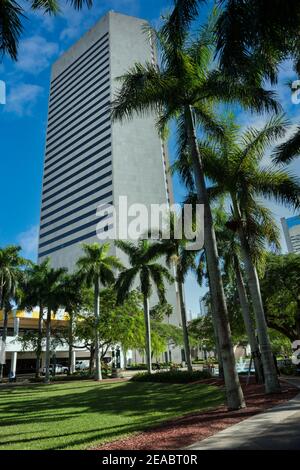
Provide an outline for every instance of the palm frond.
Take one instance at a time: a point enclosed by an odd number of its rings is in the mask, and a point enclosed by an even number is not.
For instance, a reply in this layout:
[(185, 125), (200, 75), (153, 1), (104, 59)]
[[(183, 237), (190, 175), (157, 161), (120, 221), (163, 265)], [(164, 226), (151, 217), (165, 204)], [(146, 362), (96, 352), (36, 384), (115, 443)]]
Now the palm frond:
[(275, 115), (264, 125), (262, 129), (258, 129), (251, 127), (246, 129), (241, 138), (241, 159), (247, 158), (249, 160), (255, 159), (259, 161), (262, 159), (265, 154), (267, 148), (275, 142), (278, 139), (284, 136), (287, 128), (288, 122), (284, 117), (284, 115)]
[(300, 126), (298, 126), (297, 129), (292, 136), (283, 143), (278, 146), (275, 149), (273, 153), (273, 161), (276, 163), (289, 163), (295, 158), (299, 157), (300, 151)]
[(7, 53), (13, 60), (17, 60), (17, 51), (19, 39), (23, 29), (21, 21), (25, 18), (23, 10), (19, 4), (14, 0), (2, 0), (0, 3), (0, 54), (3, 55)]
[(31, 0), (31, 9), (34, 10), (43, 10), (46, 14), (53, 15), (54, 15), (60, 12), (59, 3), (57, 0)]
[(157, 67), (151, 63), (147, 63), (143, 65), (137, 63), (124, 75), (118, 79), (121, 83), (120, 89), (116, 93), (115, 98), (111, 104), (112, 118), (115, 120), (121, 120), (130, 119), (136, 114), (144, 116), (150, 111), (154, 112), (158, 114), (165, 104), (166, 100), (171, 93), (172, 85), (172, 81), (159, 72)]
[(257, 194), (266, 198), (275, 200), (276, 202), (292, 208), (299, 208), (300, 204), (300, 181), (298, 177), (286, 170), (279, 168), (274, 168), (274, 166), (271, 166), (254, 172), (251, 183)]

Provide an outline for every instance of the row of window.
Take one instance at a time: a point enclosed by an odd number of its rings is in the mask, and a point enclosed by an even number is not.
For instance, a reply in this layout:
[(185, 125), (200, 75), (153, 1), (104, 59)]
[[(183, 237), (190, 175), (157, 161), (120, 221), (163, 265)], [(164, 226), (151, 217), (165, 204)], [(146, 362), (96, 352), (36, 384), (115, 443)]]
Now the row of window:
[[(75, 168), (80, 164), (88, 161), (99, 153), (108, 149), (111, 148), (111, 142), (109, 142), (93, 152), (82, 158), (80, 158), (80, 161), (74, 161), (77, 157), (89, 152), (91, 149), (95, 149), (100, 142), (96, 142), (88, 149), (74, 157), (69, 158), (68, 160), (59, 165), (55, 168), (49, 172), (44, 173), (44, 183), (51, 180), (46, 179), (50, 176), (54, 175), (51, 181), (53, 181), (59, 178)], [(73, 164), (70, 167), (69, 164), (71, 163)], [(55, 172), (60, 171), (60, 174)], [(107, 136), (107, 138), (109, 137), (111, 136)]]
[[(57, 193), (64, 193), (75, 186), (79, 184), (80, 182), (85, 181), (89, 178), (98, 174), (102, 171), (106, 169), (111, 166), (111, 161), (109, 161), (102, 165), (102, 166), (98, 167), (87, 174), (83, 176), (82, 176), (75, 181), (73, 181), (59, 190), (59, 188), (54, 188), (58, 190), (57, 191), (45, 197), (44, 197), (42, 202), (43, 204), (57, 196)], [(78, 187), (77, 190), (79, 191), (84, 188), (82, 187)], [(65, 195), (65, 197), (69, 197), (69, 193)]]
[[(106, 111), (100, 113), (100, 114), (96, 113), (94, 108), (94, 112), (92, 112), (90, 116), (80, 120), (79, 123), (68, 131), (63, 134), (66, 138), (65, 140), (61, 141), (62, 144), (66, 142), (68, 138), (69, 139), (74, 137), (84, 130), (86, 127), (97, 122), (98, 122), (99, 126), (100, 126), (110, 121), (110, 116), (108, 116), (108, 112)], [(55, 142), (60, 139), (59, 138), (52, 141)], [(72, 131), (74, 133), (69, 133)], [(47, 143), (47, 147), (48, 149), (48, 145)]]
[[(51, 239), (46, 241), (39, 244), (39, 248), (42, 248), (62, 239), (66, 238), (69, 236), (79, 232), (97, 224), (108, 217), (107, 216), (106, 214), (105, 216), (99, 217), (94, 220), (88, 222), (78, 227), (76, 227), (70, 230)], [(94, 211), (94, 215), (96, 215), (96, 211)]]
[[(99, 98), (98, 94), (93, 94), (90, 99), (83, 104), (75, 110), (73, 109), (70, 115), (63, 115), (62, 119), (54, 121), (56, 123), (48, 123), (47, 132), (47, 140), (51, 140), (52, 137), (63, 132), (68, 129), (68, 125), (75, 123), (80, 118), (79, 124), (84, 118), (85, 114), (92, 110), (94, 112), (96, 106), (98, 106), (102, 101), (102, 97)], [(111, 102), (107, 101), (109, 102), (103, 104), (101, 108), (107, 108), (106, 113), (109, 108)], [(68, 118), (72, 117), (72, 119)]]
[(108, 40), (108, 33), (106, 33), (100, 38), (92, 45), (87, 49), (76, 59), (58, 76), (51, 81), (51, 91), (52, 91), (56, 88), (62, 84), (62, 80), (67, 77), (80, 65), (86, 60), (90, 57), (90, 53), (99, 45), (102, 45), (104, 41)]
[[(74, 154), (77, 150), (82, 149), (83, 146), (96, 138), (102, 136), (105, 132), (109, 132), (111, 129), (110, 125), (104, 128), (91, 136), (89, 132), (81, 136), (79, 140), (83, 137), (87, 137), (86, 139), (74, 148), (70, 150), (63, 155), (61, 155), (61, 152), (69, 148), (69, 146), (67, 146), (63, 149), (52, 156), (48, 159), (46, 156), (45, 167), (45, 172), (54, 166), (59, 162), (63, 163), (68, 156), (72, 155), (73, 159), (74, 159), (90, 150), (94, 148), (94, 146), (101, 143), (110, 138), (110, 133), (95, 143), (94, 143), (89, 147), (83, 150), (75, 155)], [(52, 160), (55, 156), (60, 156), (54, 161), (49, 164), (49, 159)], [(93, 130), (98, 128), (97, 125)]]
[(58, 91), (51, 93), (50, 97), (49, 106), (53, 106), (53, 105), (61, 100), (64, 96), (69, 95), (79, 81), (80, 83), (80, 78), (83, 77), (90, 76), (92, 72), (91, 73), (91, 68), (96, 64), (98, 69), (98, 62), (103, 58), (102, 53), (108, 50), (107, 45), (101, 49), (97, 49), (96, 54), (87, 63), (83, 68), (76, 70), (76, 72), (73, 76), (68, 78), (65, 82), (65, 87), (60, 87)]
[[(64, 176), (76, 168), (83, 163), (87, 162), (100, 153), (106, 150), (111, 148), (111, 143), (109, 142), (98, 149), (82, 158), (78, 161), (74, 160), (72, 157), (68, 160), (55, 168), (47, 174), (44, 174), (44, 180), (43, 184), (44, 186), (48, 184), (49, 181), (51, 183), (58, 180), (62, 176)], [(93, 145), (93, 148), (97, 147), (97, 143)], [(109, 151), (105, 156), (111, 154)], [(48, 177), (54, 175), (49, 180)], [(69, 163), (73, 164), (69, 166)], [(60, 173), (56, 173), (57, 170)]]
[[(61, 202), (65, 201), (65, 199), (75, 195), (80, 191), (81, 191), (88, 188), (94, 184), (95, 184), (107, 177), (111, 176), (112, 175), (112, 171), (111, 170), (107, 172), (99, 177), (98, 177), (93, 181), (86, 183), (79, 188), (75, 188), (72, 192), (71, 190), (67, 195), (65, 195), (46, 205), (42, 204), (42, 210), (44, 211), (60, 203)], [(82, 198), (86, 196), (84, 195), (83, 194)]]
[[(43, 257), (67, 247), (78, 243), (88, 239), (96, 236), (96, 229), (93, 230), (93, 231), (87, 234), (81, 236), (77, 238), (60, 245), (57, 246), (48, 250), (39, 253), (39, 258)], [(106, 226), (102, 229), (97, 232), (102, 233), (110, 230), (113, 228), (113, 224), (111, 224)]]
[[(71, 216), (87, 208), (89, 208), (95, 204), (97, 204), (97, 206), (101, 203), (102, 205), (105, 201), (105, 203), (109, 204), (113, 203), (111, 201), (107, 201), (105, 200), (112, 197), (112, 191), (109, 191), (104, 194), (100, 196), (98, 196), (92, 200), (85, 203), (69, 211), (64, 213), (58, 217), (55, 218), (48, 222), (41, 224), (40, 229), (42, 230), (56, 223), (66, 219), (66, 218)], [(71, 221), (65, 223), (69, 225), (74, 222)]]
[[(74, 218), (67, 222), (65, 222), (58, 226), (43, 233), (40, 233), (40, 239), (41, 239), (54, 233), (56, 233), (61, 230), (74, 224), (90, 217), (91, 217), (96, 214), (96, 208), (98, 207), (98, 203), (97, 206), (81, 215)], [(107, 201), (107, 204), (111, 205), (113, 201)], [(53, 220), (49, 223), (44, 225), (49, 225), (49, 224), (53, 225)], [(103, 196), (103, 198), (101, 200), (105, 198)], [(63, 216), (64, 218), (65, 220), (65, 216)]]
[[(67, 122), (67, 118), (69, 117), (73, 118), (74, 123), (74, 106), (71, 110), (72, 112), (69, 116), (68, 112), (63, 114), (63, 119), (55, 119), (54, 122), (48, 122), (47, 142), (49, 144), (58, 140), (60, 132), (54, 132), (54, 129), (58, 127), (59, 125), (63, 124), (63, 127), (59, 130), (64, 131), (66, 126), (71, 121)], [(89, 97), (95, 98), (95, 96), (100, 97), (102, 92), (101, 88), (102, 86), (106, 88), (109, 83), (109, 76), (107, 78), (108, 72), (100, 78), (104, 78), (100, 84), (97, 77), (96, 81), (87, 87), (87, 92), (86, 96), (80, 94), (81, 100), (81, 105), (85, 101), (86, 97), (91, 98)], [(79, 118), (76, 115), (75, 120)], [(94, 86), (94, 89), (90, 88)], [(81, 106), (79, 110), (81, 111)], [(79, 116), (82, 114), (80, 112)], [(89, 102), (91, 101), (89, 98)], [(76, 104), (75, 107), (76, 109)]]
[[(105, 119), (101, 123), (97, 122), (97, 124), (89, 128), (88, 126), (94, 123), (90, 123), (85, 126), (85, 132), (83, 133), (77, 132), (63, 140), (49, 151), (47, 147), (46, 156), (46, 164), (54, 158), (58, 156), (63, 158), (66, 154), (62, 155), (63, 152), (68, 149), (75, 144), (79, 142), (84, 138), (88, 136), (93, 139), (92, 133), (97, 130), (102, 126), (110, 122), (110, 117)], [(103, 133), (111, 128), (111, 125), (107, 126), (100, 132)], [(77, 134), (77, 138), (70, 140), (71, 138), (76, 136)], [(68, 154), (68, 155), (73, 152), (72, 148)], [(88, 142), (88, 138), (82, 144), (82, 145), (86, 142)], [(78, 149), (79, 147), (78, 145), (74, 150)], [(53, 153), (51, 152), (56, 151)]]
[[(46, 214), (42, 214), (41, 220), (43, 221), (44, 220), (60, 212), (65, 210), (67, 208), (82, 201), (82, 200), (87, 198), (108, 187), (112, 186), (112, 180), (109, 180), (109, 181), (85, 193), (85, 194), (78, 197), (70, 201)], [(98, 180), (100, 181), (104, 178), (102, 177)], [(43, 208), (42, 207), (42, 211), (47, 209)], [(65, 218), (66, 217), (66, 213), (64, 213)], [(111, 173), (107, 176), (111, 176)], [(55, 204), (51, 204), (52, 207)], [(65, 199), (64, 197), (63, 200)]]
[[(74, 173), (70, 174), (61, 180), (57, 181), (57, 176), (48, 181), (43, 184), (43, 195), (54, 189), (56, 189), (63, 184), (67, 182), (71, 179), (89, 169), (102, 162), (111, 156), (111, 152), (109, 152), (104, 155), (96, 159), (84, 166), (80, 168), (76, 171)], [(55, 183), (51, 186), (47, 188), (50, 182), (54, 182)], [(72, 166), (74, 167), (72, 168), (76, 168), (78, 167), (78, 163)], [(98, 150), (94, 155), (96, 154), (97, 156), (98, 152)], [(65, 175), (66, 172), (62, 173)], [(68, 169), (68, 174), (69, 172), (69, 167)], [(111, 163), (111, 157), (110, 160), (109, 160)]]
[[(100, 79), (101, 75), (108, 67), (108, 56), (102, 62), (94, 64), (93, 68), (88, 67), (92, 69), (87, 71), (86, 75), (79, 75), (76, 80), (74, 86), (75, 90), (68, 94), (62, 95), (58, 103), (53, 103), (49, 108), (48, 113), (50, 119), (57, 114), (56, 110), (60, 110), (59, 111), (70, 103), (75, 101), (74, 99), (83, 95), (86, 90), (87, 92), (90, 85), (91, 80), (98, 76), (98, 82)], [(104, 57), (108, 55), (108, 53), (103, 56)]]
[[(64, 115), (79, 104), (77, 103), (82, 103), (86, 98), (90, 97), (94, 90), (95, 92), (97, 88), (97, 87), (93, 89), (88, 86), (85, 88), (86, 92), (85, 95), (80, 93), (80, 94), (75, 97), (75, 98), (68, 101), (67, 104), (63, 103), (53, 110), (48, 113), (48, 121), (51, 125), (54, 119), (54, 121), (55, 121), (61, 117), (63, 115)], [(105, 64), (105, 65), (99, 72), (100, 73), (104, 72), (107, 67), (108, 67), (107, 62), (106, 64), (107, 60), (101, 65)], [(97, 81), (96, 80), (96, 84), (97, 86)]]

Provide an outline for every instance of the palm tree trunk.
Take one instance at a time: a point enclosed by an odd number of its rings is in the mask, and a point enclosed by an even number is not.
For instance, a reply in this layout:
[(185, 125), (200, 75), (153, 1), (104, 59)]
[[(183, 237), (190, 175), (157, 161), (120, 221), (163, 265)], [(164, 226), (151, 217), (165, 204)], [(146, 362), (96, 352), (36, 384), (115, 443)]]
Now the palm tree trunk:
[(238, 258), (234, 253), (233, 260), (238, 292), (240, 304), (246, 331), (250, 346), (252, 355), (254, 362), (257, 381), (259, 383), (263, 383), (264, 379), (260, 354), (259, 347), (255, 334), (254, 327), (252, 322), (247, 294), (243, 278), (241, 271), (239, 262)]
[(235, 359), (231, 339), (231, 335), (227, 309), (219, 264), (219, 260), (215, 233), (213, 225), (212, 215), (209, 203), (204, 174), (202, 161), (198, 146), (193, 117), (192, 108), (188, 105), (185, 110), (187, 134), (192, 156), (194, 176), (199, 203), (204, 205), (204, 246), (206, 254), (208, 271), (209, 272), (212, 304), (213, 306), (212, 311), (215, 318), (217, 329), (224, 372), (224, 377), (227, 395), (227, 403), (229, 409), (239, 409), (245, 407), (245, 403), (236, 368)]
[(151, 338), (150, 317), (149, 300), (144, 294), (144, 319), (145, 323), (146, 341), (146, 360), (148, 373), (151, 374), (152, 372), (152, 361), (151, 356), (152, 358), (151, 347)]
[(73, 318), (71, 313), (69, 313), (70, 318), (69, 319), (69, 323), (68, 338), (69, 342), (68, 361), (68, 375), (71, 375), (73, 371), (72, 370), (72, 363), (73, 345)]
[(183, 284), (179, 279), (179, 275), (177, 271), (177, 280), (179, 296), (180, 307), (183, 333), (184, 345), (185, 357), (188, 371), (191, 373), (193, 372), (192, 364), (190, 347), (189, 340), (187, 324), (186, 311), (184, 299), (183, 294)]
[(45, 362), (46, 362), (45, 366), (46, 368), (45, 379), (45, 383), (50, 383), (50, 353), (51, 333), (51, 307), (49, 306), (48, 305), (47, 312), (46, 334), (46, 351), (45, 356), (46, 354)]
[(266, 393), (277, 393), (281, 391), (280, 383), (279, 382), (271, 348), (264, 311), (260, 288), (260, 285), (256, 268), (252, 260), (251, 251), (241, 223), (242, 219), (237, 201), (234, 195), (231, 195), (236, 219), (240, 222), (238, 232), (241, 245), (243, 262), (244, 262), (246, 274), (252, 302), (253, 309), (255, 316), (262, 361), (265, 380), (265, 387)]
[(99, 279), (95, 282), (94, 294), (94, 298), (95, 328), (95, 358), (96, 362), (95, 379), (97, 381), (101, 381), (102, 379), (101, 363), (100, 354), (100, 346), (99, 331), (100, 309), (100, 292)]
[[(8, 312), (7, 308), (3, 307), (4, 311), (3, 327), (2, 338), (2, 346), (4, 350), (5, 351), (7, 335), (8, 323)], [(0, 382), (2, 382), (3, 378), (4, 364), (0, 364)]]
[(40, 303), (39, 309), (39, 313), (38, 330), (38, 336), (36, 354), (36, 368), (35, 377), (38, 378), (40, 377), (40, 365), (42, 349), (42, 332), (43, 312), (43, 307)]
[[(210, 304), (212, 317), (212, 321), (216, 346), (217, 353), (218, 357), (218, 365), (219, 371), (218, 375), (220, 379), (224, 380), (224, 371), (220, 346), (218, 335), (217, 325), (216, 320), (216, 314), (212, 313), (214, 306), (211, 299)], [(208, 275), (208, 279), (210, 292), (211, 292), (211, 288), (210, 286), (211, 284), (209, 276), (209, 272)]]

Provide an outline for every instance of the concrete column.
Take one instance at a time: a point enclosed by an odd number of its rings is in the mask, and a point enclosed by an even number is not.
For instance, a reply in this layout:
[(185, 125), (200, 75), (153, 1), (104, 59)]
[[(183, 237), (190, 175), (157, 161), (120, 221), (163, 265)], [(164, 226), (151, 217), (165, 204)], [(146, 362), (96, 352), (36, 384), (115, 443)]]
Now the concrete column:
[(76, 351), (74, 350), (72, 350), (72, 354), (71, 367), (71, 373), (74, 373), (76, 369), (75, 366), (76, 368)]
[(15, 377), (16, 374), (17, 357), (17, 352), (12, 352), (11, 355), (11, 371)]

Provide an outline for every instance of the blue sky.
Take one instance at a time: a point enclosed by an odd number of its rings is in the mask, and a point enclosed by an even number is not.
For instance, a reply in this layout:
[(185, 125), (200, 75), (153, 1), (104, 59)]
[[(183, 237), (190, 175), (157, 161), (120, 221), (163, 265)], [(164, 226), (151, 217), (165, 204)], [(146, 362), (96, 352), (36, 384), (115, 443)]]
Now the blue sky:
[[(0, 246), (15, 243), (21, 244), (25, 256), (35, 259), (37, 248), (37, 238), (39, 218), (42, 176), (50, 70), (51, 63), (71, 45), (107, 11), (111, 9), (120, 12), (144, 18), (155, 24), (159, 21), (160, 15), (168, 10), (173, 1), (159, 0), (95, 0), (93, 9), (76, 12), (69, 6), (65, 6), (60, 17), (50, 17), (35, 13), (28, 13), (28, 21), (24, 21), (25, 30), (20, 42), (18, 62), (14, 63), (6, 57), (0, 65), (0, 80), (6, 81), (7, 91), (7, 102), (5, 106), (0, 105), (1, 171), (1, 200)], [(288, 62), (282, 65), (280, 84), (278, 90), (282, 102), (293, 124), (300, 122), (300, 105), (292, 105), (289, 89), (285, 84), (289, 79), (297, 79)], [(199, 289), (191, 275), (185, 284), (190, 294), (187, 298), (187, 307), (194, 312), (199, 312)], [(248, 115), (238, 114), (238, 121), (243, 127), (250, 124), (261, 126), (266, 116)], [(281, 216), (292, 215), (287, 209), (270, 204), (278, 222)], [(176, 179), (174, 185), (176, 199), (180, 200), (183, 192)], [(299, 162), (293, 164), (292, 169), (300, 175)], [(172, 142), (170, 146), (171, 160), (174, 153)], [(283, 241), (283, 250), (287, 249)]]

